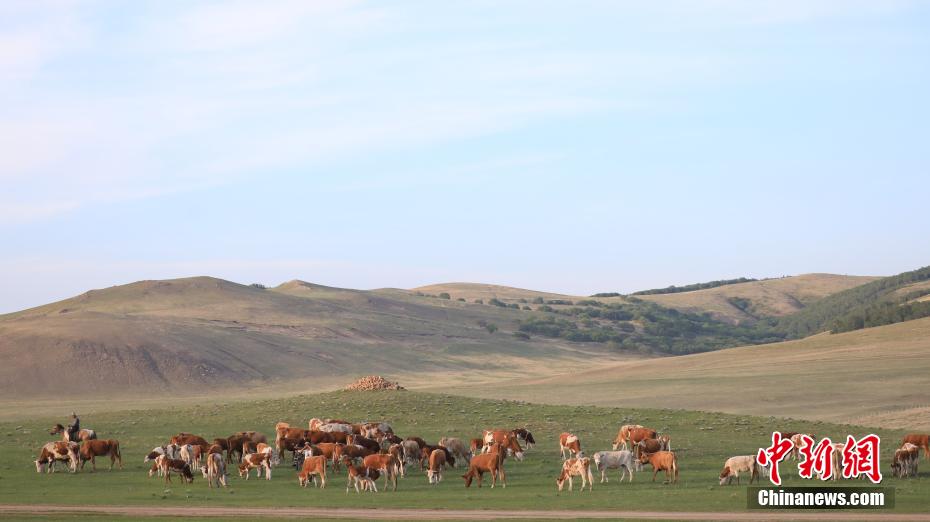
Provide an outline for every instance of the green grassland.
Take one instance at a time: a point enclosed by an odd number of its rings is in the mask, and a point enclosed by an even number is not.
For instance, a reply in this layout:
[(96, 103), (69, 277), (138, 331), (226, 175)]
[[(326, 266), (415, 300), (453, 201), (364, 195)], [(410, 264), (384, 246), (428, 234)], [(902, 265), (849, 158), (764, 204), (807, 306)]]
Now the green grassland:
[[(229, 403), (199, 407), (184, 406), (164, 409), (84, 412), (82, 421), (105, 438), (120, 439), (125, 469), (108, 472), (98, 460), (98, 472), (37, 474), (32, 462), (39, 447), (48, 440), (47, 427), (65, 417), (25, 419), (0, 424), (0, 504), (111, 504), (115, 505), (391, 507), (469, 509), (611, 509), (701, 511), (744, 511), (746, 499), (745, 487), (719, 487), (716, 477), (726, 457), (752, 453), (767, 443), (772, 429), (806, 431), (839, 439), (848, 433), (860, 436), (872, 430), (862, 427), (696, 411), (545, 405), (404, 391), (400, 392), (336, 392), (268, 400)], [(460, 469), (448, 470), (439, 486), (428, 486), (425, 474), (417, 471), (400, 480), (398, 491), (363, 495), (345, 494), (345, 474), (331, 477), (328, 489), (298, 488), (293, 469), (283, 466), (276, 468), (272, 481), (232, 478), (229, 490), (210, 490), (199, 475), (191, 486), (176, 481), (166, 489), (161, 479), (148, 477), (142, 461), (144, 453), (179, 431), (190, 431), (209, 438), (227, 435), (237, 430), (256, 429), (271, 435), (275, 422), (284, 420), (300, 426), (316, 415), (362, 420), (381, 419), (390, 421), (400, 436), (419, 435), (432, 442), (442, 436), (475, 437), (484, 428), (528, 426), (539, 442), (523, 462), (507, 461), (508, 488), (464, 488)], [(554, 480), (560, 465), (556, 437), (563, 430), (578, 434), (587, 453), (609, 448), (619, 424), (637, 422), (670, 434), (682, 468), (679, 485), (650, 482), (651, 472), (637, 473), (634, 482), (595, 484), (594, 491), (557, 494)], [(930, 485), (925, 468), (920, 479), (899, 480), (886, 477), (884, 485), (897, 487), (897, 512), (926, 512), (930, 507)], [(883, 438), (882, 469), (887, 475), (891, 448), (897, 444), (904, 431), (875, 429)], [(810, 484), (789, 471), (788, 484)]]

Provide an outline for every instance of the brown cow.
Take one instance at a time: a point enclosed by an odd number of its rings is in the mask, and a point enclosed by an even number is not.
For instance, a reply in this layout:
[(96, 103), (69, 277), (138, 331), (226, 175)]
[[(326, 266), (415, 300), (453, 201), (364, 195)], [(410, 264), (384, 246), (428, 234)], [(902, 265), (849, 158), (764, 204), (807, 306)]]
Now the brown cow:
[(642, 453), (654, 453), (660, 451), (668, 451), (668, 448), (658, 439), (647, 438), (635, 443), (633, 447), (635, 456), (637, 460)]
[(119, 463), (119, 468), (123, 469), (119, 446), (119, 442), (114, 439), (107, 440), (91, 440), (85, 441), (80, 447), (81, 467), (82, 471), (87, 460), (92, 461), (92, 470), (96, 472), (95, 459), (96, 456), (109, 456), (111, 461), (109, 470), (112, 470), (115, 462)]
[(643, 453), (639, 458), (640, 462), (644, 464), (648, 463), (652, 465), (654, 469), (653, 482), (654, 482), (658, 471), (663, 470), (666, 474), (666, 483), (672, 482), (677, 484), (679, 473), (676, 455), (672, 452), (666, 451), (662, 451), (650, 454)]
[(188, 445), (200, 446), (203, 453), (212, 445), (209, 443), (202, 437), (188, 433), (181, 432), (170, 439), (170, 444), (175, 444), (179, 446)]
[(648, 439), (657, 439), (657, 430), (650, 428), (632, 428), (629, 433), (629, 442), (634, 445), (643, 440)]
[(301, 470), (298, 474), (298, 482), (301, 487), (306, 487), (311, 480), (312, 475), (320, 477), (320, 487), (325, 489), (326, 481), (326, 466), (327, 458), (321, 455), (305, 457)]
[(451, 452), (445, 447), (438, 445), (428, 445), (421, 449), (420, 456), (421, 471), (427, 466), (428, 466), (431, 453), (435, 450), (442, 450), (445, 454), (445, 462), (454, 467), (455, 460)]
[(472, 455), (477, 455), (484, 446), (484, 441), (480, 438), (472, 438), (470, 442), (470, 448)]
[(580, 441), (578, 437), (568, 432), (562, 432), (559, 437), (560, 456), (564, 462), (566, 459), (566, 452), (568, 452), (568, 457), (578, 457), (582, 456)]
[(428, 480), (428, 484), (438, 484), (442, 479), (442, 471), (447, 461), (447, 450), (444, 448), (438, 448), (431, 451), (428, 458), (429, 462), (429, 468), (427, 472)]
[(378, 452), (382, 450), (381, 445), (378, 441), (359, 435), (353, 435), (355, 434), (346, 436), (346, 445), (355, 445), (364, 447), (374, 452)]
[(334, 454), (334, 458), (341, 460), (348, 458), (352, 460), (362, 459), (367, 456), (378, 453), (365, 448), (353, 445), (337, 445)]
[(384, 474), (385, 480), (383, 485), (386, 490), (389, 479), (392, 484), (392, 490), (396, 492), (397, 486), (397, 473), (401, 464), (393, 455), (379, 454), (374, 454), (365, 457), (363, 460), (363, 466), (370, 468), (375, 469)]
[(566, 460), (563, 464), (561, 472), (556, 481), (559, 493), (563, 490), (566, 479), (569, 484), (569, 491), (573, 491), (573, 476), (581, 476), (582, 480), (581, 491), (587, 484), (590, 492), (593, 488), (593, 475), (590, 468), (590, 460), (587, 456), (582, 458), (573, 458)]
[(493, 489), (499, 475), (502, 482), (502, 486), (506, 489), (506, 477), (503, 466), (504, 459), (502, 455), (505, 451), (497, 444), (495, 444), (492, 452), (474, 456), (470, 459), (468, 470), (462, 477), (464, 479), (466, 488), (469, 488), (473, 480), (477, 477), (478, 486), (480, 489), (483, 479), (483, 473), (487, 472), (491, 473)]
[(907, 443), (912, 444), (923, 450), (925, 459), (930, 459), (930, 435), (926, 434), (906, 434), (902, 441), (902, 446)]

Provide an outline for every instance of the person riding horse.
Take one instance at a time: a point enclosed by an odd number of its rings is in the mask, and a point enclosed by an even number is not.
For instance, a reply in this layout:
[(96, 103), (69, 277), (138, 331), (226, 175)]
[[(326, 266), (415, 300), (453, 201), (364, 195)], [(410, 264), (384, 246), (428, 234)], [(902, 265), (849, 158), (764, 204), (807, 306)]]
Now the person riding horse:
[(79, 441), (80, 425), (80, 421), (76, 414), (77, 413), (72, 412), (71, 417), (71, 421), (68, 425), (67, 429), (69, 436), (69, 440), (75, 441)]

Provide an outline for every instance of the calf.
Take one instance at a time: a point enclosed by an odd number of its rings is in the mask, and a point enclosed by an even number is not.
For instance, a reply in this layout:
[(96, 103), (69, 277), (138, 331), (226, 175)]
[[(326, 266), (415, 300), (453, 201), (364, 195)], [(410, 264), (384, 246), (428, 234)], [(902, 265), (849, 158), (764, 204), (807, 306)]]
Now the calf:
[(304, 459), (301, 470), (298, 474), (298, 482), (301, 487), (306, 487), (311, 480), (311, 477), (316, 476), (320, 477), (320, 487), (325, 489), (326, 483), (326, 466), (327, 458), (321, 455), (316, 456), (308, 456)]
[(593, 460), (597, 468), (601, 474), (601, 483), (609, 482), (607, 475), (609, 469), (618, 469), (621, 483), (626, 474), (629, 474), (629, 479), (632, 483), (634, 469), (640, 469), (637, 465), (639, 461), (635, 459), (632, 453), (626, 450), (618, 451), (604, 451), (596, 452), (593, 456)]
[(349, 492), (350, 487), (354, 486), (357, 493), (361, 491), (368, 491), (377, 492), (376, 480), (381, 476), (378, 470), (369, 468), (362, 466), (354, 466), (352, 462), (348, 457), (344, 457), (343, 462), (347, 469), (346, 493)]
[(640, 455), (640, 462), (644, 464), (649, 463), (654, 467), (653, 483), (659, 470), (665, 471), (667, 484), (670, 480), (673, 484), (678, 482), (679, 470), (676, 456), (673, 452), (665, 451), (661, 451), (656, 453), (648, 454), (644, 453)]
[(576, 435), (570, 433), (562, 432), (559, 437), (560, 456), (564, 462), (566, 459), (566, 451), (569, 457), (578, 457), (582, 455), (580, 441)]
[(166, 484), (172, 482), (170, 477), (172, 472), (178, 474), (181, 478), (183, 482), (192, 483), (194, 478), (189, 465), (181, 459), (170, 459), (165, 455), (161, 455), (155, 460), (161, 469), (161, 473), (164, 475)]
[(256, 453), (251, 453), (253, 454), (244, 455), (242, 461), (239, 465), (239, 474), (240, 478), (244, 476), (247, 481), (249, 478), (251, 469), (258, 469), (258, 477), (261, 477), (262, 471), (264, 471), (266, 481), (267, 480), (271, 480), (271, 468), (268, 455)]
[(566, 460), (563, 464), (561, 472), (556, 481), (559, 493), (563, 490), (566, 479), (569, 484), (569, 491), (573, 491), (573, 476), (581, 476), (582, 480), (581, 491), (587, 484), (590, 492), (593, 488), (593, 477), (590, 468), (590, 460), (588, 457), (574, 458)]
[(85, 441), (80, 448), (81, 466), (81, 470), (88, 459), (92, 462), (92, 470), (96, 472), (95, 460), (96, 456), (109, 456), (111, 460), (109, 470), (112, 471), (114, 463), (118, 463), (120, 469), (123, 469), (119, 446), (119, 442), (114, 439), (105, 440), (99, 439)]
[(447, 461), (447, 454), (445, 448), (433, 449), (429, 456), (429, 468), (427, 472), (428, 480), (429, 484), (438, 484), (442, 479), (442, 471)]
[(742, 472), (749, 473), (750, 477), (749, 482), (750, 486), (754, 479), (758, 479), (761, 473), (761, 470), (754, 455), (738, 456), (732, 457), (726, 460), (722, 471), (719, 476), (721, 486), (731, 483), (735, 476), (737, 485), (739, 485), (739, 474)]

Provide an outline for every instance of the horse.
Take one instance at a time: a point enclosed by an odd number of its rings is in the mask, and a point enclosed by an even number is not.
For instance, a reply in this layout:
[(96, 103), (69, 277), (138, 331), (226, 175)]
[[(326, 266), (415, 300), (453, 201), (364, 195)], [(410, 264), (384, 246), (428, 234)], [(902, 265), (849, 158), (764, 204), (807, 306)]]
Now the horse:
[[(53, 435), (62, 434), (62, 440), (66, 442), (71, 442), (69, 431), (65, 427), (60, 424), (57, 424), (49, 431), (49, 435)], [(97, 435), (95, 431), (91, 429), (81, 429), (78, 433), (78, 439), (74, 442), (84, 442), (88, 440), (93, 440), (97, 439)]]

